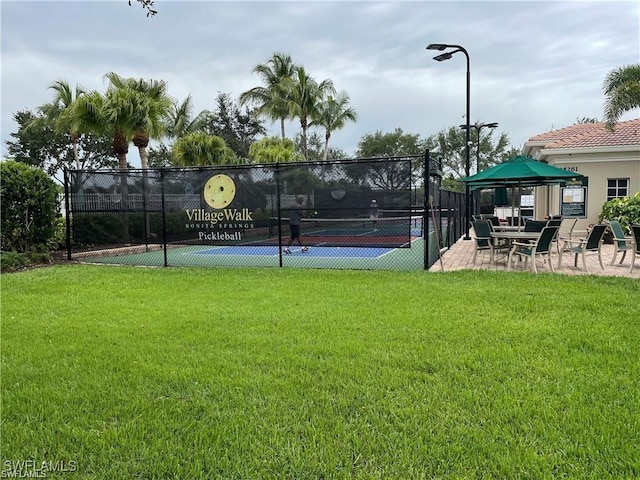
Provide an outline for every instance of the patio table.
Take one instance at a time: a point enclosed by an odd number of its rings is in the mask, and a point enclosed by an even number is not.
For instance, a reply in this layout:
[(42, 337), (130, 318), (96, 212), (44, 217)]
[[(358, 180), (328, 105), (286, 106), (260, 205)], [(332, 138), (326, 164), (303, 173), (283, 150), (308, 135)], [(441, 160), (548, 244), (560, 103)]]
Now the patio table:
[(513, 232), (522, 231), (524, 227), (502, 225), (501, 225), (499, 226), (493, 226), (493, 230), (496, 232)]
[(510, 270), (512, 262), (512, 257), (516, 247), (515, 245), (511, 246), (514, 241), (531, 240), (536, 240), (541, 236), (541, 232), (508, 231), (497, 231), (491, 233), (491, 237), (498, 239), (506, 239), (509, 243), (510, 246), (508, 258), (508, 264), (507, 269)]

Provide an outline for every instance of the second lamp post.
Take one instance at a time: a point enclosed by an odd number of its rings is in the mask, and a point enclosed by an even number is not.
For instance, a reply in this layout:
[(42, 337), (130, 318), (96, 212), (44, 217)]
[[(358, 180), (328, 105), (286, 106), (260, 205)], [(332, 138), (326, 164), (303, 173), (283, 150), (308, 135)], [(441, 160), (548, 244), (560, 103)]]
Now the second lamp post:
[[(467, 134), (471, 128), (475, 129), (477, 134), (476, 157), (476, 174), (480, 172), (480, 143), (481, 139), (480, 134), (481, 130), (486, 127), (492, 129), (498, 127), (499, 123), (495, 122), (489, 123), (482, 123), (470, 125), (465, 124), (460, 126), (461, 129), (467, 130)], [(476, 190), (474, 197), (474, 206), (473, 210), (474, 214), (480, 214), (480, 190)], [(467, 136), (467, 143), (469, 143), (468, 136)]]

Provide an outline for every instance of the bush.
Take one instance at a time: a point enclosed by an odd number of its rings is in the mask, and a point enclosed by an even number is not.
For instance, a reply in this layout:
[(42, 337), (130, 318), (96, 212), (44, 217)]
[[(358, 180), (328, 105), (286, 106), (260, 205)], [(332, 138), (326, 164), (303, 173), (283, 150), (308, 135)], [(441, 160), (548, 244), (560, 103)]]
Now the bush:
[(51, 256), (47, 253), (31, 252), (27, 253), (9, 252), (2, 252), (0, 255), (0, 271), (4, 273), (17, 271), (32, 265), (44, 264), (51, 263)]
[(599, 221), (608, 220), (615, 220), (619, 221), (624, 231), (628, 233), (630, 232), (630, 225), (636, 225), (640, 224), (640, 191), (633, 196), (612, 199), (603, 205), (601, 214), (599, 216)]
[(66, 234), (66, 220), (63, 216), (59, 216), (55, 221), (54, 230), (54, 234), (50, 239), (48, 243), (48, 251), (61, 250), (66, 248), (66, 243), (67, 239)]
[(49, 243), (56, 231), (56, 220), (59, 210), (58, 198), (59, 188), (50, 177), (40, 170), (22, 163), (13, 161), (0, 162), (0, 199), (2, 216), (0, 227), (0, 247), (2, 251), (26, 252), (31, 251), (46, 251)]

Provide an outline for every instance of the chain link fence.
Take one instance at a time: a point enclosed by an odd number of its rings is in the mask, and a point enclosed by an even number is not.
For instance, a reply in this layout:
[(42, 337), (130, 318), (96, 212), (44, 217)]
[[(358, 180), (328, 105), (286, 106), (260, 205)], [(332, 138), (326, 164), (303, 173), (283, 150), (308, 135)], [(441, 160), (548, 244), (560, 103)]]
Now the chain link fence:
[(111, 171), (65, 171), (68, 258), (87, 262), (155, 266), (231, 266), (367, 269), (427, 269), (437, 258), (438, 253), (455, 233), (443, 224), (455, 210), (442, 204), (437, 174), (425, 183), (429, 153), (425, 156), (415, 156), (322, 162)]

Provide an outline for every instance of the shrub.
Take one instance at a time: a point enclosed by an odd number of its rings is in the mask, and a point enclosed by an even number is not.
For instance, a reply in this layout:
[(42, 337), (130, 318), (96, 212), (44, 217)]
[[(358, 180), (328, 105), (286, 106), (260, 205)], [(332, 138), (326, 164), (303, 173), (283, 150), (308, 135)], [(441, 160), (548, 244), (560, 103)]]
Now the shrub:
[(48, 250), (52, 251), (55, 250), (60, 250), (66, 248), (66, 220), (63, 216), (59, 216), (55, 221), (54, 230), (53, 236), (49, 239), (48, 246)]
[(3, 251), (25, 252), (30, 251), (46, 251), (48, 243), (55, 233), (56, 218), (59, 211), (58, 196), (59, 188), (50, 177), (40, 170), (22, 163), (13, 161), (0, 162), (0, 199), (2, 216), (0, 227), (0, 246)]
[(32, 265), (39, 265), (51, 263), (51, 258), (48, 253), (30, 252), (26, 253), (10, 252), (2, 252), (0, 255), (0, 271), (4, 273), (13, 272), (20, 270)]
[(640, 224), (640, 191), (633, 196), (612, 199), (603, 204), (602, 211), (599, 216), (599, 221), (606, 220), (615, 220), (619, 221), (622, 227), (625, 232), (630, 232), (630, 225), (636, 225)]

